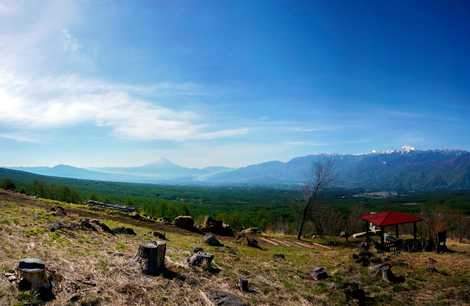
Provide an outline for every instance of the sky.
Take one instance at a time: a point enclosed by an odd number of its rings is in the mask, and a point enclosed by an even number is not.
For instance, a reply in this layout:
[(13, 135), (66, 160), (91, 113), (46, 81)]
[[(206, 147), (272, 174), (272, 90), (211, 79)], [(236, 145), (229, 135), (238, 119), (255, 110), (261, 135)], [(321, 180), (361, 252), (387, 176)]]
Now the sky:
[(470, 149), (470, 5), (468, 1), (220, 1), (116, 1), (108, 0), (8, 1), (0, 0), (0, 166), (39, 166), (63, 164), (85, 167), (143, 165), (164, 157), (184, 166), (199, 167), (221, 165), (235, 167), (271, 160), (286, 161), (297, 156), (319, 153), (356, 154), (393, 149), (408, 145), (421, 149)]

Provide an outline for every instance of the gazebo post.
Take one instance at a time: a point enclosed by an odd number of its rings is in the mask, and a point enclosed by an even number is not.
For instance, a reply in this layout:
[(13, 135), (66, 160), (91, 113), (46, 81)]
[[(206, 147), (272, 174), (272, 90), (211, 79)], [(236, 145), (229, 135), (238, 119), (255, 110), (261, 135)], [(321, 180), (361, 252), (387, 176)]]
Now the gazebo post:
[(399, 238), (399, 226), (398, 223), (395, 227), (395, 233), (396, 231), (395, 235), (396, 233), (396, 238)]
[(366, 242), (368, 243), (370, 242), (369, 231), (369, 222), (366, 222)]
[(381, 231), (381, 244), (382, 252), (385, 252), (385, 247), (384, 249), (385, 243), (385, 235), (384, 237), (385, 233), (384, 228), (383, 226), (380, 227)]
[(416, 222), (413, 222), (413, 238), (414, 242), (416, 242), (417, 236), (417, 226)]

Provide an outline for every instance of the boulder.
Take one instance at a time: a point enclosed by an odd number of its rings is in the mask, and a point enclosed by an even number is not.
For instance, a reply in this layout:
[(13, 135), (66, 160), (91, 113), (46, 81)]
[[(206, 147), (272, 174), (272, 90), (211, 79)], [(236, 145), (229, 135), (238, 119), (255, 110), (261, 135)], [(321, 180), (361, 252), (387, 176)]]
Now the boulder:
[(278, 261), (282, 261), (285, 260), (285, 255), (283, 254), (274, 254), (273, 256), (274, 260)]
[(211, 233), (208, 233), (203, 236), (203, 242), (211, 246), (223, 246), (223, 244), (217, 239), (215, 235)]
[(316, 267), (310, 272), (310, 276), (315, 280), (322, 280), (328, 278), (328, 274), (325, 268), (321, 267)]
[(190, 216), (179, 216), (174, 219), (174, 225), (180, 228), (188, 230), (194, 230), (194, 219)]

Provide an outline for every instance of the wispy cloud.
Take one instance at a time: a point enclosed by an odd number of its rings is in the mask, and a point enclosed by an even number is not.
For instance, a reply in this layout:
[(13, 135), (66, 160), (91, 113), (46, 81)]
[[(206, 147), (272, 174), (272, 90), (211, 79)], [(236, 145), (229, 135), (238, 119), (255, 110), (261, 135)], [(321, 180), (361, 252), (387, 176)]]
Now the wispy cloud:
[(0, 133), (0, 138), (17, 141), (18, 142), (37, 143), (39, 143), (38, 139), (33, 136), (34, 135), (29, 135), (28, 133), (18, 132), (3, 132), (5, 133)]
[(110, 128), (115, 136), (128, 139), (139, 140), (171, 140), (175, 141), (192, 140), (207, 140), (241, 135), (248, 132), (247, 128), (229, 129), (211, 129), (210, 125), (204, 123), (201, 115), (190, 111), (172, 109), (135, 97), (135, 92), (150, 90), (145, 87), (109, 83), (101, 81), (82, 79), (76, 76), (71, 78), (59, 77), (53, 82), (49, 79), (32, 80), (26, 81), (12, 74), (0, 74), (0, 122), (21, 130), (56, 128), (84, 123), (90, 123), (98, 127)]

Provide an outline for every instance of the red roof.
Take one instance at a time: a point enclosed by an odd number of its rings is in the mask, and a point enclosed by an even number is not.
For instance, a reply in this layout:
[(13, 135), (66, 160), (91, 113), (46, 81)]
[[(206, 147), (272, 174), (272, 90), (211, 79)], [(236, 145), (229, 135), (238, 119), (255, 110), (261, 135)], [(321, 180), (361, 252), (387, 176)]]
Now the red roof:
[(373, 213), (369, 213), (362, 216), (361, 217), (362, 220), (367, 221), (377, 226), (384, 226), (401, 224), (406, 223), (411, 223), (421, 221), (422, 219), (414, 215), (399, 212), (391, 211), (383, 211), (385, 212)]

